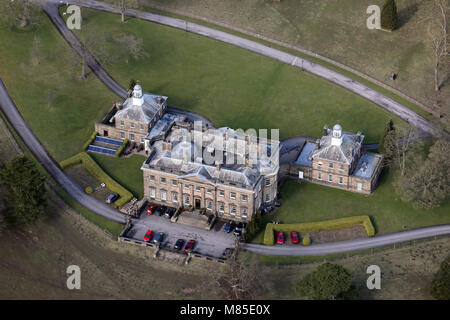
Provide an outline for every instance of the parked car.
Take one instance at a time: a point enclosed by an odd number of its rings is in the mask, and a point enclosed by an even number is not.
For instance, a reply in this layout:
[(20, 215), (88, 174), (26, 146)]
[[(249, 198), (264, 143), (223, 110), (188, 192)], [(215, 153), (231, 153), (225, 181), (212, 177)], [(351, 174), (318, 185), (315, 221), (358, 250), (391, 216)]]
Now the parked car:
[(109, 195), (106, 200), (106, 203), (112, 203), (116, 201), (119, 197), (120, 196), (116, 193), (113, 193)]
[(224, 230), (225, 232), (229, 233), (233, 230), (234, 226), (234, 225), (233, 221), (230, 221), (225, 225)]
[(148, 229), (148, 230), (144, 236), (143, 240), (147, 242), (151, 242), (150, 241), (153, 235), (153, 231), (150, 229)]
[(292, 244), (298, 244), (299, 242), (299, 237), (297, 232), (290, 232), (290, 236)]
[(155, 214), (158, 214), (159, 216), (163, 215), (166, 209), (166, 206), (158, 206), (156, 210), (155, 209)]
[(146, 214), (151, 215), (155, 212), (156, 206), (157, 205), (150, 205), (147, 207)]
[(241, 236), (242, 232), (242, 231), (245, 227), (245, 224), (241, 222), (239, 222), (235, 229), (234, 234), (236, 236)]
[(152, 241), (152, 242), (157, 243), (161, 243), (163, 242), (164, 234), (163, 232), (158, 232), (160, 233), (156, 234)]
[(278, 244), (283, 244), (284, 242), (284, 236), (283, 232), (277, 232), (277, 237), (276, 235), (277, 241), (276, 239), (277, 243)]
[(174, 214), (176, 210), (175, 208), (168, 207), (165, 211), (164, 216), (167, 218), (171, 218)]
[(184, 252), (188, 253), (192, 252), (196, 243), (196, 242), (197, 241), (192, 239), (188, 241), (184, 249)]
[(183, 247), (185, 240), (183, 239), (178, 239), (175, 244), (174, 247), (174, 249), (179, 250)]

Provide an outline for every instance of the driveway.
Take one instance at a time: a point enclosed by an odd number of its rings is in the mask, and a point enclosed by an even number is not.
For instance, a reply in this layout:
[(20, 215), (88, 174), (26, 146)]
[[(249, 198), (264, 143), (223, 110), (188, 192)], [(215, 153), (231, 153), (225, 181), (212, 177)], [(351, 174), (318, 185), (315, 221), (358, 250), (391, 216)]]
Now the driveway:
[(144, 211), (141, 214), (139, 220), (133, 220), (132, 226), (125, 236), (133, 239), (142, 241), (145, 234), (148, 229), (152, 229), (155, 233), (164, 232), (165, 236), (163, 246), (167, 246), (172, 248), (176, 241), (181, 238), (187, 242), (188, 240), (193, 239), (197, 241), (194, 251), (206, 255), (217, 258), (221, 257), (225, 248), (234, 248), (235, 242), (235, 237), (232, 232), (228, 233), (224, 232), (222, 223), (219, 223), (220, 228), (212, 228), (210, 231), (189, 226), (171, 222), (170, 219), (165, 218), (156, 214), (148, 215)]

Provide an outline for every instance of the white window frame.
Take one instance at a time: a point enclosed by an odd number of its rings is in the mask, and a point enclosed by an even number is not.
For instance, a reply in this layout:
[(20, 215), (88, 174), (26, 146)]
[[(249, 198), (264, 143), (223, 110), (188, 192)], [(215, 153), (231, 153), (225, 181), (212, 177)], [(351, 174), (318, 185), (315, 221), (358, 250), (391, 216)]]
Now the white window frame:
[(155, 199), (156, 195), (156, 189), (154, 188), (150, 188), (150, 198)]
[(233, 204), (229, 206), (230, 210), (230, 214), (231, 216), (235, 216), (237, 211), (236, 205), (233, 205)]
[(340, 176), (338, 180), (339, 185), (340, 184), (343, 184), (343, 177)]
[(160, 177), (160, 183), (166, 185), (166, 178), (164, 177)]
[(330, 173), (328, 176), (328, 182), (332, 182), (333, 180), (332, 181), (332, 176)]
[(247, 202), (248, 200), (248, 196), (244, 194), (242, 194), (241, 197), (241, 201), (243, 202)]
[(232, 200), (236, 199), (236, 193), (234, 192), (230, 192), (230, 199), (234, 199)]
[(225, 208), (224, 202), (218, 202), (218, 210), (220, 213), (224, 213), (224, 206)]
[(223, 190), (219, 190), (219, 197), (224, 197), (225, 195), (225, 191)]
[(160, 192), (161, 196), (161, 200), (163, 201), (167, 201), (167, 192), (165, 190), (161, 190)]
[(174, 203), (178, 203), (178, 193), (174, 192), (172, 192), (172, 202)]
[(177, 186), (177, 180), (172, 180), (172, 186)]

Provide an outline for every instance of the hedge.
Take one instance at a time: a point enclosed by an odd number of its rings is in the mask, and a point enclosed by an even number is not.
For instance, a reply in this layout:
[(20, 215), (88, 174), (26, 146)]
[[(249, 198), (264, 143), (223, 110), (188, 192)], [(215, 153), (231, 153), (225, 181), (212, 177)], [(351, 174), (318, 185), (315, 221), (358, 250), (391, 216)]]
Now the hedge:
[(311, 243), (311, 239), (309, 235), (308, 235), (304, 237), (303, 236), (302, 243), (305, 246), (309, 246)]
[(349, 217), (337, 219), (318, 222), (303, 223), (297, 224), (279, 224), (267, 223), (264, 236), (264, 245), (274, 245), (274, 232), (280, 231), (281, 232), (288, 232), (295, 231), (297, 232), (314, 231), (330, 229), (336, 229), (356, 226), (357, 225), (363, 225), (365, 229), (368, 236), (375, 236), (375, 230), (373, 226), (369, 216), (356, 216), (352, 217)]
[(97, 133), (94, 129), (94, 131), (86, 142), (83, 146), (83, 149), (81, 150), (87, 150), (87, 149), (92, 143), (97, 135)]
[(96, 162), (85, 152), (81, 152), (81, 153), (60, 162), (60, 168), (64, 169), (77, 164), (82, 163), (86, 169), (100, 181), (106, 184), (106, 185), (111, 191), (116, 193), (120, 195), (120, 198), (113, 203), (116, 208), (121, 208), (124, 204), (130, 201), (133, 197), (132, 193), (127, 190), (119, 184), (104, 172)]
[(122, 144), (116, 152), (115, 155), (116, 158), (118, 158), (128, 143), (129, 140), (128, 139), (124, 139), (123, 143)]

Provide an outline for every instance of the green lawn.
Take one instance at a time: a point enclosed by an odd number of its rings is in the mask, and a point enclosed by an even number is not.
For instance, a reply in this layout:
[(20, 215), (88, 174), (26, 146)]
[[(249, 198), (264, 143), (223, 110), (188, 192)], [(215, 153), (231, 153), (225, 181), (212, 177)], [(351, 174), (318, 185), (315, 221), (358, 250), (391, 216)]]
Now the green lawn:
[(139, 61), (130, 60), (128, 64), (121, 60), (106, 67), (113, 77), (126, 87), (132, 77), (139, 80), (145, 91), (167, 95), (170, 106), (186, 109), (205, 115), (217, 126), (228, 126), (236, 128), (280, 128), (280, 139), (301, 135), (319, 136), (324, 124), (341, 123), (346, 130), (356, 131), (361, 130), (366, 136), (366, 142), (377, 142), (386, 122), (392, 115), (364, 99), (324, 80), (310, 74), (301, 72), (295, 68), (256, 54), (211, 39), (152, 23), (131, 19), (124, 24), (117, 15), (86, 9), (86, 18), (80, 33), (82, 40), (88, 33), (98, 30), (113, 32), (129, 32), (142, 39), (148, 57)]
[[(450, 200), (438, 208), (429, 210), (413, 208), (410, 204), (400, 200), (396, 194), (392, 185), (393, 175), (387, 172), (380, 179), (380, 183), (372, 195), (363, 195), (310, 183), (299, 184), (292, 180), (287, 181), (281, 188), (282, 205), (275, 213), (264, 218), (264, 222), (278, 220), (282, 223), (293, 223), (312, 222), (359, 215), (369, 215), (378, 235), (402, 230), (405, 217), (408, 229), (431, 225), (450, 223)], [(264, 229), (252, 241), (262, 242)]]
[[(101, 118), (117, 98), (95, 76), (91, 76), (86, 80), (79, 79), (80, 71), (76, 61), (70, 59), (68, 53), (69, 47), (45, 15), (42, 26), (36, 29), (13, 31), (7, 26), (0, 22), (0, 37), (2, 44), (0, 48), (0, 74), (21, 113), (34, 132), (56, 161), (60, 161), (81, 151), (84, 142), (88, 139), (94, 128), (94, 121)], [(41, 45), (41, 56), (40, 63), (36, 65), (31, 64), (30, 51), (35, 35), (39, 38)]]
[(133, 194), (136, 198), (141, 199), (143, 196), (143, 177), (142, 172), (140, 169), (146, 158), (141, 155), (133, 155), (127, 158), (123, 157), (117, 158), (101, 154), (89, 152), (90, 155), (108, 175)]
[[(432, 14), (432, 1), (396, 0), (399, 18), (399, 28), (393, 32), (370, 30), (366, 27), (367, 14), (366, 10), (369, 5), (383, 5), (384, 0), (347, 0), (343, 1), (331, 0), (284, 0), (279, 2), (263, 0), (142, 0), (141, 3), (158, 3), (170, 9), (180, 10), (186, 14), (204, 17), (302, 47), (352, 67), (377, 79), (429, 105), (433, 105), (435, 101), (433, 86), (433, 55), (428, 32), (432, 16), (438, 18), (438, 13)], [(450, 107), (450, 87), (447, 82), (441, 90), (439, 99), (442, 106)], [(388, 79), (391, 72), (396, 72), (399, 76), (395, 81)], [(448, 69), (448, 60), (446, 66), (443, 61), (442, 70)]]

